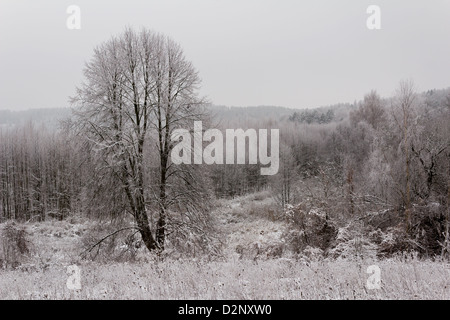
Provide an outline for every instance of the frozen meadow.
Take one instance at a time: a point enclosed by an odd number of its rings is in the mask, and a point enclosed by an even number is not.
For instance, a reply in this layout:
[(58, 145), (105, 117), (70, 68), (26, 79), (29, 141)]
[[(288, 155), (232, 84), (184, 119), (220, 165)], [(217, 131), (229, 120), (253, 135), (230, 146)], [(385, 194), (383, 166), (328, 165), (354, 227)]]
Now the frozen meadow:
[[(250, 248), (256, 243), (261, 247), (282, 243), (281, 235), (284, 225), (278, 221), (273, 221), (255, 213), (270, 205), (270, 199), (261, 199), (256, 195), (234, 200), (222, 200), (216, 210), (221, 226), (221, 232), (226, 239), (221, 256), (215, 257), (199, 255), (195, 258), (168, 256), (163, 258), (149, 255), (143, 247), (132, 261), (113, 261), (106, 259), (89, 260), (80, 258), (81, 247), (80, 243), (86, 233), (91, 232), (94, 222), (83, 219), (70, 219), (66, 221), (51, 221), (23, 224), (32, 244), (29, 255), (19, 266), (0, 270), (0, 299), (241, 299), (296, 299), (450, 299), (450, 264), (445, 261), (422, 260), (412, 255), (401, 255), (388, 259), (379, 260), (369, 257), (342, 259), (320, 258), (313, 256), (295, 256), (287, 252), (275, 257), (267, 255), (252, 256)], [(67, 285), (70, 276), (67, 267), (75, 264), (80, 269), (81, 290), (70, 290)], [(380, 268), (380, 288), (375, 290), (368, 287), (368, 281), (373, 274), (367, 272), (369, 267), (375, 265)]]

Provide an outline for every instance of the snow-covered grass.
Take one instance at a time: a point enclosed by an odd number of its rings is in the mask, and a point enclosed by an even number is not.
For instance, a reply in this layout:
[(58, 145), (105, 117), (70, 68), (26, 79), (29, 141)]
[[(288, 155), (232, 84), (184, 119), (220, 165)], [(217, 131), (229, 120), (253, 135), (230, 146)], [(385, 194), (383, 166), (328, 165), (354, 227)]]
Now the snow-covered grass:
[[(282, 234), (287, 224), (274, 218), (274, 205), (265, 192), (231, 200), (221, 200), (214, 212), (219, 223), (218, 232), (225, 241), (223, 259), (210, 261), (206, 259), (174, 259), (169, 256), (162, 259), (151, 257), (143, 248), (135, 262), (94, 261), (82, 260), (79, 255), (82, 249), (80, 243), (84, 235), (92, 231), (96, 222), (80, 219), (25, 224), (31, 247), (31, 255), (15, 270), (0, 269), (0, 299), (263, 299), (450, 299), (450, 265), (446, 262), (421, 261), (416, 258), (399, 258), (380, 261), (370, 258), (356, 260), (296, 259), (288, 254), (272, 250), (283, 246)], [(81, 271), (81, 291), (69, 290), (66, 285), (69, 275), (66, 268), (71, 265), (77, 265)], [(370, 275), (366, 269), (371, 265), (378, 265), (381, 271), (381, 288), (370, 290), (366, 287)]]
[[(267, 191), (261, 192), (240, 197), (230, 200), (220, 200), (218, 208), (212, 213), (218, 217), (219, 224), (218, 229), (224, 236), (225, 241), (224, 254), (227, 257), (263, 258), (268, 256), (274, 256), (273, 248), (278, 248), (285, 247), (283, 236), (287, 226), (286, 223), (277, 219), (277, 207)], [(278, 256), (279, 252), (274, 255)]]
[(234, 260), (222, 262), (202, 262), (173, 260), (142, 262), (133, 264), (127, 263), (98, 264), (92, 262), (80, 264), (82, 289), (78, 291), (71, 291), (66, 286), (67, 279), (66, 268), (62, 266), (53, 266), (49, 269), (30, 272), (16, 271), (0, 271), (0, 299), (6, 299), (450, 299), (450, 267), (444, 263), (412, 261), (407, 263), (398, 261), (384, 261), (375, 263), (381, 268), (381, 288), (370, 290), (365, 287), (370, 274), (365, 273), (369, 264), (344, 261), (333, 261), (311, 262), (309, 265), (287, 259), (275, 259), (266, 261)]

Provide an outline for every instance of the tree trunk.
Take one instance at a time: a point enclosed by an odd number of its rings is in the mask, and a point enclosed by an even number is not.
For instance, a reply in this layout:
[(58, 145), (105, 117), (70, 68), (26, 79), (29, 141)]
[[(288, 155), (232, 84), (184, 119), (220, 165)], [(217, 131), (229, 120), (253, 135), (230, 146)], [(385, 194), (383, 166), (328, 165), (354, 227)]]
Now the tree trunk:
[(142, 239), (145, 245), (149, 251), (157, 250), (158, 246), (155, 241), (151, 232), (150, 225), (149, 227), (148, 217), (144, 208), (144, 210), (137, 212), (136, 211), (137, 218), (137, 222)]
[(148, 216), (146, 212), (145, 205), (143, 195), (141, 192), (136, 200), (135, 215), (138, 227), (143, 241), (148, 250), (152, 251), (158, 248), (158, 245), (155, 240), (152, 234), (149, 224)]
[(167, 157), (164, 153), (161, 160), (160, 194), (159, 199), (160, 213), (158, 221), (156, 236), (156, 240), (160, 249), (160, 250), (164, 250), (165, 237), (166, 223), (166, 190), (167, 168)]

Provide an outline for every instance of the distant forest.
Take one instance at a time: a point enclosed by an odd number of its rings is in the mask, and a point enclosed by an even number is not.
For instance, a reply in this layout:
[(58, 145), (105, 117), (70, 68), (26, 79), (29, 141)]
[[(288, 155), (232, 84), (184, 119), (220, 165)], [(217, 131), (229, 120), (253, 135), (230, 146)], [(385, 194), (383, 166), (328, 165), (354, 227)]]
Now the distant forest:
[[(220, 128), (279, 128), (281, 133), (280, 172), (273, 177), (261, 176), (258, 165), (231, 165), (193, 166), (183, 169), (183, 174), (167, 185), (167, 197), (172, 196), (168, 210), (179, 211), (178, 197), (183, 194), (180, 188), (196, 191), (188, 196), (194, 199), (207, 199), (201, 205), (209, 206), (216, 198), (230, 198), (267, 189), (279, 205), (279, 213), (297, 212), (294, 223), (300, 224), (298, 212), (313, 212), (316, 208), (325, 213), (326, 221), (343, 225), (357, 219), (376, 221), (379, 228), (395, 227), (403, 249), (412, 246), (425, 254), (440, 254), (449, 244), (450, 163), (450, 89), (432, 90), (421, 93), (415, 92), (412, 82), (401, 82), (395, 96), (383, 98), (373, 91), (357, 102), (313, 109), (291, 109), (279, 107), (236, 107), (210, 106), (206, 108), (210, 126)], [(115, 217), (128, 210), (126, 198), (119, 186), (104, 176), (115, 173), (105, 172), (97, 161), (94, 148), (71, 129), (71, 113), (69, 108), (20, 111), (0, 111), (0, 222), (13, 219), (21, 221), (55, 219), (64, 219), (72, 215), (101, 216)], [(159, 192), (159, 164), (154, 154), (158, 136), (149, 131), (150, 138), (145, 147), (143, 184), (148, 211), (158, 211), (158, 197), (152, 196)], [(150, 219), (150, 224), (156, 226), (157, 222)]]

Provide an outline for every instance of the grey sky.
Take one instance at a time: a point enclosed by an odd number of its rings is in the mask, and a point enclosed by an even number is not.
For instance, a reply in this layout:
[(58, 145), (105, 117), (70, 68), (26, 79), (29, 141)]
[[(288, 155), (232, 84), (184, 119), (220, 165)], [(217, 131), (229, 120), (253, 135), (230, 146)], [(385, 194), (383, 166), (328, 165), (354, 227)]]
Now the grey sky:
[[(0, 0), (0, 109), (19, 109), (68, 106), (68, 96), (73, 95), (75, 87), (81, 82), (84, 62), (91, 57), (93, 48), (113, 35), (121, 32), (127, 25), (137, 27), (144, 26), (171, 36), (184, 47), (185, 53), (198, 69), (203, 80), (202, 92), (215, 104), (240, 106), (273, 105), (298, 108), (319, 106), (340, 102), (353, 102), (375, 87), (382, 95), (392, 95), (400, 79), (413, 78), (419, 90), (450, 87), (450, 0), (421, 1), (389, 0), (317, 0), (313, 1), (285, 0), (163, 0), (156, 1), (52, 0)], [(366, 29), (367, 8), (371, 3), (381, 6), (381, 30)], [(66, 28), (67, 7), (73, 4), (81, 7), (81, 30), (70, 30)]]

